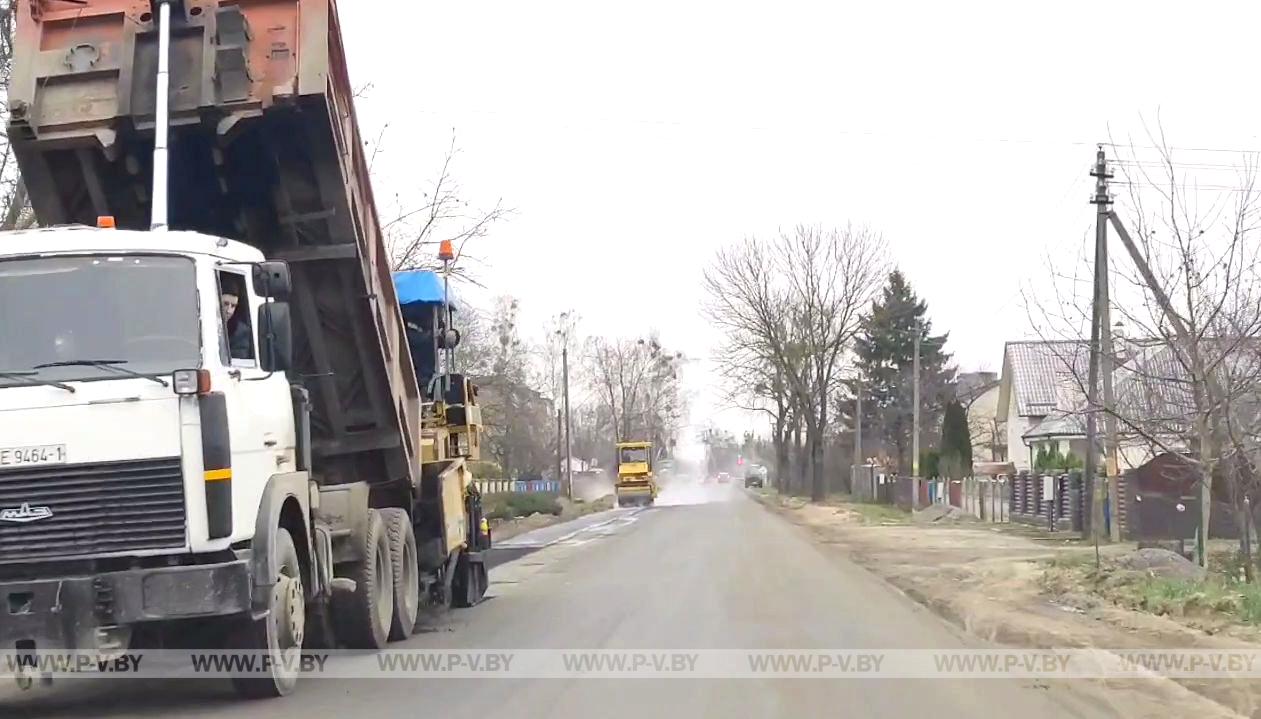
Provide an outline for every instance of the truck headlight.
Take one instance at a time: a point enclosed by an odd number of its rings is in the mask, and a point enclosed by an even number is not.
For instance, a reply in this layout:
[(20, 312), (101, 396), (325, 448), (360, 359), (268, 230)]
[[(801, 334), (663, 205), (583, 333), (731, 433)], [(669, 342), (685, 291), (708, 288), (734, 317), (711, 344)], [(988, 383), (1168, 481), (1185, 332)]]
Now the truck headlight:
[(210, 376), (207, 370), (188, 369), (190, 370), (176, 370), (172, 377), (172, 384), (174, 391), (177, 395), (200, 395), (210, 393)]

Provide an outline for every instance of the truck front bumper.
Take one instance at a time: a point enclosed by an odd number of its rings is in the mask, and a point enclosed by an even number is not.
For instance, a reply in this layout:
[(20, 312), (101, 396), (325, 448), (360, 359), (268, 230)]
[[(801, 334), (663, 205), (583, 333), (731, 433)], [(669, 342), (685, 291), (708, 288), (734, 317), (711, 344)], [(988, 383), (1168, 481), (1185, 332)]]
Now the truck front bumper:
[(103, 627), (130, 625), (143, 622), (238, 614), (250, 611), (251, 581), (248, 560), (238, 560), (219, 564), (167, 567), (6, 582), (0, 583), (0, 648), (13, 649), (17, 642), (32, 641), (36, 648), (94, 650), (98, 648), (98, 630)]

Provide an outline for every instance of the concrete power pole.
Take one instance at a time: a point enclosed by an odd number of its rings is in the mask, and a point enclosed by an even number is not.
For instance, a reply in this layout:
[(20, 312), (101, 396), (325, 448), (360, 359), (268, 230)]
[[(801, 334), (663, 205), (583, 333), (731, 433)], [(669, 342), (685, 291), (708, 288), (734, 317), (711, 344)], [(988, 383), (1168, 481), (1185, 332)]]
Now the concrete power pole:
[(1085, 479), (1091, 492), (1092, 506), (1090, 521), (1090, 535), (1094, 540), (1098, 562), (1098, 545), (1101, 539), (1104, 521), (1104, 494), (1097, 467), (1097, 412), (1099, 408), (1098, 393), (1103, 313), (1106, 302), (1106, 284), (1107, 262), (1106, 250), (1109, 204), (1107, 180), (1108, 174), (1104, 150), (1101, 145), (1097, 150), (1096, 163), (1090, 174), (1096, 178), (1096, 191), (1090, 202), (1097, 206), (1097, 219), (1092, 300), (1091, 331), (1088, 360), (1087, 412), (1086, 417), (1087, 453), (1085, 459)]
[(573, 500), (572, 465), (571, 420), (569, 394), (568, 363), (568, 353), (567, 349), (568, 339), (568, 332), (564, 336), (564, 345), (562, 349), (562, 371), (564, 414), (565, 456), (565, 464), (566, 488), (568, 499)]
[[(859, 467), (866, 467), (862, 448), (863, 414), (862, 398), (863, 390), (863, 381), (860, 373), (856, 382), (855, 436), (854, 441), (853, 465)], [(854, 478), (859, 474), (851, 467), (851, 493), (857, 489), (853, 486)], [(865, 480), (865, 470), (862, 474)]]
[(1098, 249), (1099, 303), (1100, 361), (1105, 429), (1104, 436), (1104, 455), (1108, 505), (1112, 509), (1109, 524), (1109, 537), (1112, 542), (1120, 542), (1119, 499), (1119, 469), (1117, 423), (1113, 381), (1115, 358), (1112, 336), (1110, 314), (1110, 287), (1108, 249), (1106, 228), (1111, 202), (1108, 190), (1108, 180), (1113, 176), (1108, 169), (1102, 148), (1098, 152), (1095, 172), (1100, 176), (1096, 182), (1102, 184), (1103, 192), (1096, 194), (1095, 200), (1102, 211), (1096, 221), (1105, 226), (1102, 243)]
[(912, 464), (912, 477), (920, 477), (920, 383), (921, 343), (922, 325), (917, 321), (915, 325), (913, 343), (913, 409)]
[(563, 468), (564, 457), (563, 430), (562, 420), (563, 410), (559, 406), (556, 411), (556, 456), (557, 482), (565, 482)]

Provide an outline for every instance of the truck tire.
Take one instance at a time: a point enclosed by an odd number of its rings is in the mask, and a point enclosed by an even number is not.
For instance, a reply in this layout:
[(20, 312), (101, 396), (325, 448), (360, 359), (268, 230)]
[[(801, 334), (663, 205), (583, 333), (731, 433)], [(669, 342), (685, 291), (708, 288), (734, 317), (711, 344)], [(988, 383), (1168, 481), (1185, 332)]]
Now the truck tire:
[(369, 509), (368, 525), (363, 537), (362, 560), (350, 564), (342, 575), (354, 581), (356, 585), (354, 592), (334, 595), (334, 621), (339, 639), (348, 647), (354, 649), (380, 649), (386, 647), (393, 618), (393, 585), (389, 542), (383, 518), (375, 509)]
[(393, 589), (393, 615), (389, 636), (390, 641), (404, 640), (411, 636), (415, 627), (419, 610), (420, 598), (418, 555), (413, 526), (410, 517), (404, 510), (396, 508), (380, 509), (389, 543)]
[(299, 556), (293, 538), (287, 529), (278, 528), (274, 548), (278, 570), (268, 607), (268, 615), (260, 620), (245, 619), (231, 638), (231, 645), (238, 649), (251, 652), (266, 651), (272, 658), (267, 676), (233, 677), (232, 681), (235, 689), (242, 697), (254, 699), (281, 697), (290, 694), (296, 686), (300, 672), (300, 659), (306, 625), (305, 597)]

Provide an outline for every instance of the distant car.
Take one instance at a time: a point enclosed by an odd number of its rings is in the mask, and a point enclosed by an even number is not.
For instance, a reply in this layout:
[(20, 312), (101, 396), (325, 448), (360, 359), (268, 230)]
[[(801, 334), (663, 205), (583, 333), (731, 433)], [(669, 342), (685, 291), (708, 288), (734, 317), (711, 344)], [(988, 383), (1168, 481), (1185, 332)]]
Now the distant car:
[(760, 472), (754, 471), (747, 474), (745, 478), (744, 485), (747, 488), (753, 487), (762, 488), (764, 484), (763, 476)]
[(717, 481), (720, 483), (730, 483), (730, 475), (726, 472), (720, 472), (717, 476)]

